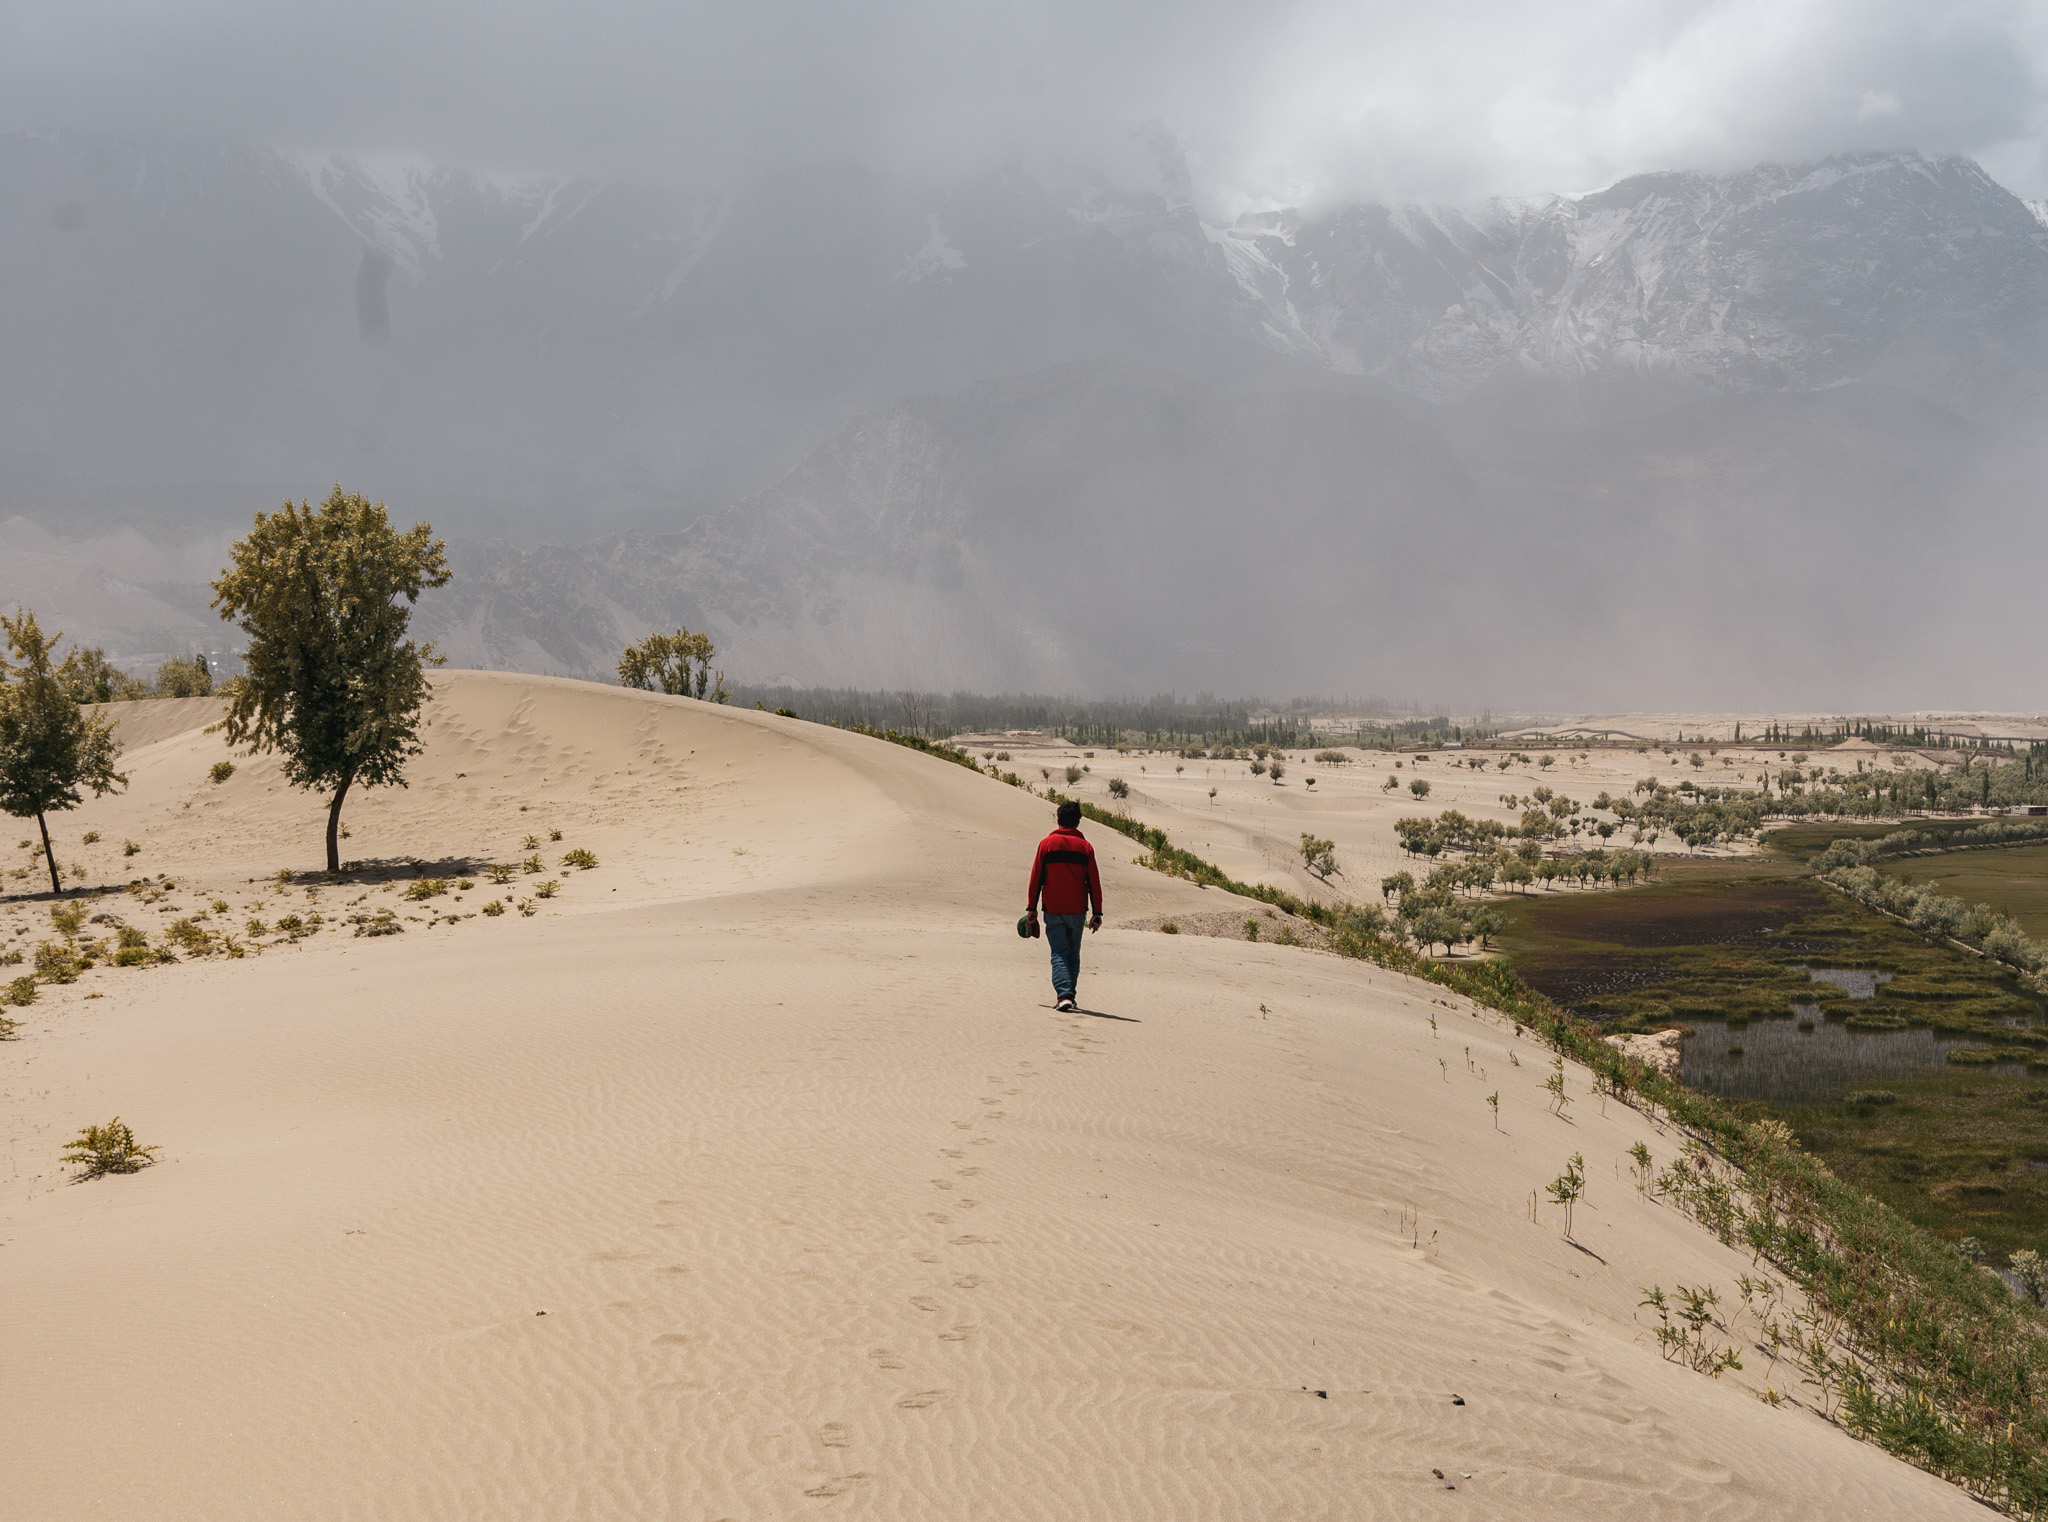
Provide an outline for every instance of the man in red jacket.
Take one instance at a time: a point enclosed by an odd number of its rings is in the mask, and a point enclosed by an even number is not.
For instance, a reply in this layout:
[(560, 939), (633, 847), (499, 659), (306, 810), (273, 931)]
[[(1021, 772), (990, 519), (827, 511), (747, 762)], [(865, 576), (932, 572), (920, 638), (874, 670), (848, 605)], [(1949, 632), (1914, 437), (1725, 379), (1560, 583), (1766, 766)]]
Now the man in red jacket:
[(1076, 999), (1085, 911), (1092, 907), (1092, 919), (1087, 919), (1087, 930), (1098, 931), (1102, 925), (1103, 891), (1093, 848), (1080, 832), (1081, 805), (1069, 799), (1057, 806), (1057, 828), (1038, 844), (1028, 886), (1026, 913), (1035, 934), (1041, 897), (1045, 912), (1045, 936), (1050, 947), (1052, 976), (1059, 1011), (1071, 1012), (1077, 1009)]

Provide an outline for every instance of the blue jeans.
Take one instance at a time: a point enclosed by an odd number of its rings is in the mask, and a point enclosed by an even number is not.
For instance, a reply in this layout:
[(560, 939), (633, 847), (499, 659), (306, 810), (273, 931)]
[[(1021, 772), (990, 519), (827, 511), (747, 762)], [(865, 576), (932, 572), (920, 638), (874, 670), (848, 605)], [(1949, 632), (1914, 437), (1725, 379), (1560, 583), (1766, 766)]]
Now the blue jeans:
[(1086, 916), (1082, 914), (1061, 915), (1046, 913), (1044, 917), (1045, 936), (1050, 949), (1052, 981), (1058, 999), (1070, 1000), (1075, 998), (1081, 963), (1081, 947)]

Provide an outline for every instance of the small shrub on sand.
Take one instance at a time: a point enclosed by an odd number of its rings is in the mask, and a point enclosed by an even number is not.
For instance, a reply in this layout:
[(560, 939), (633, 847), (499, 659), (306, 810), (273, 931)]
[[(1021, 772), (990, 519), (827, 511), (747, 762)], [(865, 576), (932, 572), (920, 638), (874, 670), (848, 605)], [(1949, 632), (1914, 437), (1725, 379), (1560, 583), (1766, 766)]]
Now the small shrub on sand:
[(213, 783), (220, 784), (230, 779), (236, 770), (234, 762), (227, 760), (222, 760), (213, 764), (209, 770), (209, 777)]
[(1574, 1207), (1583, 1194), (1585, 1183), (1583, 1156), (1575, 1153), (1568, 1163), (1565, 1171), (1547, 1187), (1547, 1192), (1554, 1203), (1562, 1207), (1564, 1214), (1564, 1234), (1567, 1239), (1571, 1238)]
[(492, 883), (502, 885), (511, 882), (517, 870), (514, 864), (499, 864), (495, 863), (486, 867), (485, 871)]
[(1260, 927), (1258, 921), (1254, 918), (1248, 918), (1245, 922), (1245, 938), (1249, 941), (1257, 942), (1260, 937)]
[(546, 899), (554, 897), (560, 890), (561, 884), (556, 880), (550, 879), (537, 884), (533, 891), (537, 898)]
[(53, 927), (68, 939), (76, 935), (85, 922), (84, 905), (74, 905), (63, 909), (53, 908), (50, 916)]
[(305, 924), (299, 915), (294, 914), (280, 917), (276, 923), (276, 929), (278, 933), (295, 937), (305, 931)]
[(37, 980), (29, 975), (13, 979), (5, 986), (4, 997), (0, 997), (0, 1005), (26, 1006), (35, 1002), (38, 996)]
[(39, 944), (34, 955), (35, 976), (38, 981), (49, 983), (69, 983), (75, 980), (83, 969), (83, 964), (68, 946), (46, 941)]
[(101, 833), (95, 829), (85, 832), (82, 838), (84, 844), (89, 845), (98, 843), (102, 838)]
[(245, 932), (253, 938), (260, 938), (269, 934), (269, 927), (261, 918), (250, 918), (245, 925)]
[(1082, 770), (1078, 765), (1069, 764), (1065, 769), (1065, 779), (1069, 785), (1076, 784), (1081, 780)]
[(403, 933), (404, 928), (391, 909), (384, 908), (367, 915), (352, 916), (355, 926), (354, 934), (359, 937), (377, 937)]
[(560, 842), (564, 834), (560, 828), (550, 828), (548, 837), (551, 842)]
[(581, 848), (575, 848), (566, 853), (561, 860), (561, 865), (565, 868), (574, 868), (584, 870), (594, 869), (599, 865), (598, 860), (591, 851)]
[(110, 1174), (128, 1174), (136, 1172), (154, 1161), (158, 1148), (139, 1145), (131, 1128), (117, 1117), (104, 1125), (87, 1125), (68, 1146), (61, 1160), (79, 1169), (79, 1178), (87, 1180)]
[(524, 917), (533, 917), (537, 912), (531, 900), (521, 900), (518, 905), (519, 913)]
[(193, 919), (188, 917), (174, 921), (164, 932), (166, 937), (190, 953), (202, 954), (211, 948), (212, 936)]
[(118, 947), (113, 958), (115, 965), (125, 967), (148, 965), (157, 959), (154, 951), (149, 947), (147, 937), (138, 927), (123, 925), (118, 932)]
[(1266, 768), (1264, 762), (1255, 760), (1250, 765), (1250, 773), (1254, 776), (1264, 776)]
[(538, 853), (525, 858), (521, 864), (522, 870), (528, 874), (536, 874), (544, 870), (544, 865)]
[(1164, 920), (1159, 927), (1162, 934), (1176, 935), (1180, 933), (1180, 928), (1175, 920)]
[(403, 896), (409, 901), (425, 901), (448, 892), (449, 883), (446, 879), (426, 877), (418, 879), (408, 886)]
[(1285, 767), (1282, 761), (1277, 758), (1269, 763), (1269, 773), (1274, 784), (1280, 784), (1285, 774)]
[(506, 910), (506, 906), (503, 901), (494, 899), (481, 906), (481, 913), (490, 917), (502, 916)]
[(1127, 798), (1129, 793), (1128, 783), (1120, 777), (1114, 777), (1108, 780), (1107, 788), (1111, 796), (1120, 799)]
[(224, 914), (230, 911), (231, 905), (225, 899), (214, 899), (210, 905), (210, 912), (218, 914)]
[(537, 850), (540, 844), (539, 838), (534, 835), (528, 835), (523, 838), (522, 849), (530, 851)]
[(1431, 790), (1431, 783), (1426, 779), (1417, 777), (1410, 780), (1409, 789), (1414, 796), (1419, 799), (1427, 797)]
[(141, 848), (139, 844), (131, 839), (123, 841), (123, 858), (131, 858), (140, 852)]
[(456, 889), (460, 892), (465, 892), (473, 890), (476, 886), (473, 880), (466, 878), (461, 878), (456, 883)]

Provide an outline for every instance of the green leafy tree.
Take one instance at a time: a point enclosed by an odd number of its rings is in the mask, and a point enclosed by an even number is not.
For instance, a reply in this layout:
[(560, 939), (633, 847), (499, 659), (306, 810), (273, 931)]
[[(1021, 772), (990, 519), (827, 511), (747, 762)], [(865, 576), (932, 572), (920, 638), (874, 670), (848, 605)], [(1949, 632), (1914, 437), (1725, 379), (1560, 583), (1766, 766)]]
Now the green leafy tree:
[(82, 704), (139, 699), (151, 695), (148, 685), (112, 666), (102, 647), (82, 647), (74, 645), (56, 671), (57, 680), (74, 700)]
[(81, 802), (81, 788), (100, 796), (126, 785), (126, 777), (113, 770), (120, 748), (109, 716), (86, 713), (59, 680), (50, 657), (58, 636), (44, 636), (32, 613), (18, 608), (14, 618), (0, 617), (13, 662), (0, 658), (0, 810), (20, 818), (35, 817), (40, 830), (53, 893), (62, 892), (60, 871), (51, 846), (46, 813), (72, 809)]
[[(716, 648), (708, 635), (678, 628), (671, 634), (653, 633), (640, 643), (627, 646), (616, 669), (621, 685), (723, 703), (731, 697), (722, 673), (710, 669)], [(913, 718), (912, 729), (921, 729), (921, 725)]]
[(1334, 842), (1328, 839), (1320, 839), (1304, 831), (1301, 835), (1299, 850), (1307, 869), (1325, 881), (1337, 871)]
[(186, 658), (173, 658), (161, 664), (156, 675), (155, 695), (166, 698), (204, 697), (213, 693), (212, 675), (206, 659), (199, 654)]
[(423, 522), (402, 533), (392, 527), (384, 506), (337, 487), (321, 507), (287, 502), (276, 514), (257, 514), (252, 533), (233, 547), (231, 565), (214, 584), (214, 606), (249, 636), (244, 675), (226, 684), (228, 743), (282, 752), (287, 780), (306, 790), (331, 790), (326, 836), (328, 871), (339, 871), (338, 834), (343, 802), (352, 786), (404, 785), (403, 764), (422, 749), (416, 736), (434, 650), (406, 638), (411, 609), (423, 590), (443, 586), (451, 579), (443, 545)]

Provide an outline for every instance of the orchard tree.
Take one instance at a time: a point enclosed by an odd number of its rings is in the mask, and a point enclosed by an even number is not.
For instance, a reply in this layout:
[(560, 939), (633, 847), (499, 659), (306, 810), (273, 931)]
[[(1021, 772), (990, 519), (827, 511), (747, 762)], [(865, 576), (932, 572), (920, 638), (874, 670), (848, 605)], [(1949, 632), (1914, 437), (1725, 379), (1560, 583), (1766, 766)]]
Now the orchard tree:
[(44, 636), (31, 612), (18, 608), (14, 618), (0, 617), (13, 662), (0, 657), (0, 809), (17, 817), (37, 819), (54, 894), (63, 891), (45, 816), (48, 812), (69, 810), (81, 803), (81, 788), (100, 796), (126, 785), (126, 777), (112, 770), (120, 749), (109, 716), (86, 713), (61, 682), (49, 656), (59, 636)]
[(424, 667), (440, 663), (432, 648), (406, 638), (412, 606), (424, 589), (441, 587), (451, 579), (443, 545), (423, 522), (402, 533), (392, 527), (384, 506), (337, 487), (322, 506), (287, 502), (276, 514), (257, 513), (251, 534), (233, 546), (231, 566), (213, 583), (215, 608), (249, 635), (244, 674), (227, 683), (224, 725), (229, 744), (247, 744), (250, 753), (281, 751), (286, 778), (302, 789), (331, 791), (326, 834), (327, 869), (339, 872), (338, 834), (343, 803), (352, 786), (404, 785), (403, 764), (422, 750), (417, 735), (420, 712), (429, 690)]
[(1301, 834), (1299, 850), (1307, 869), (1326, 882), (1337, 871), (1334, 842), (1328, 839), (1320, 839), (1305, 831)]

